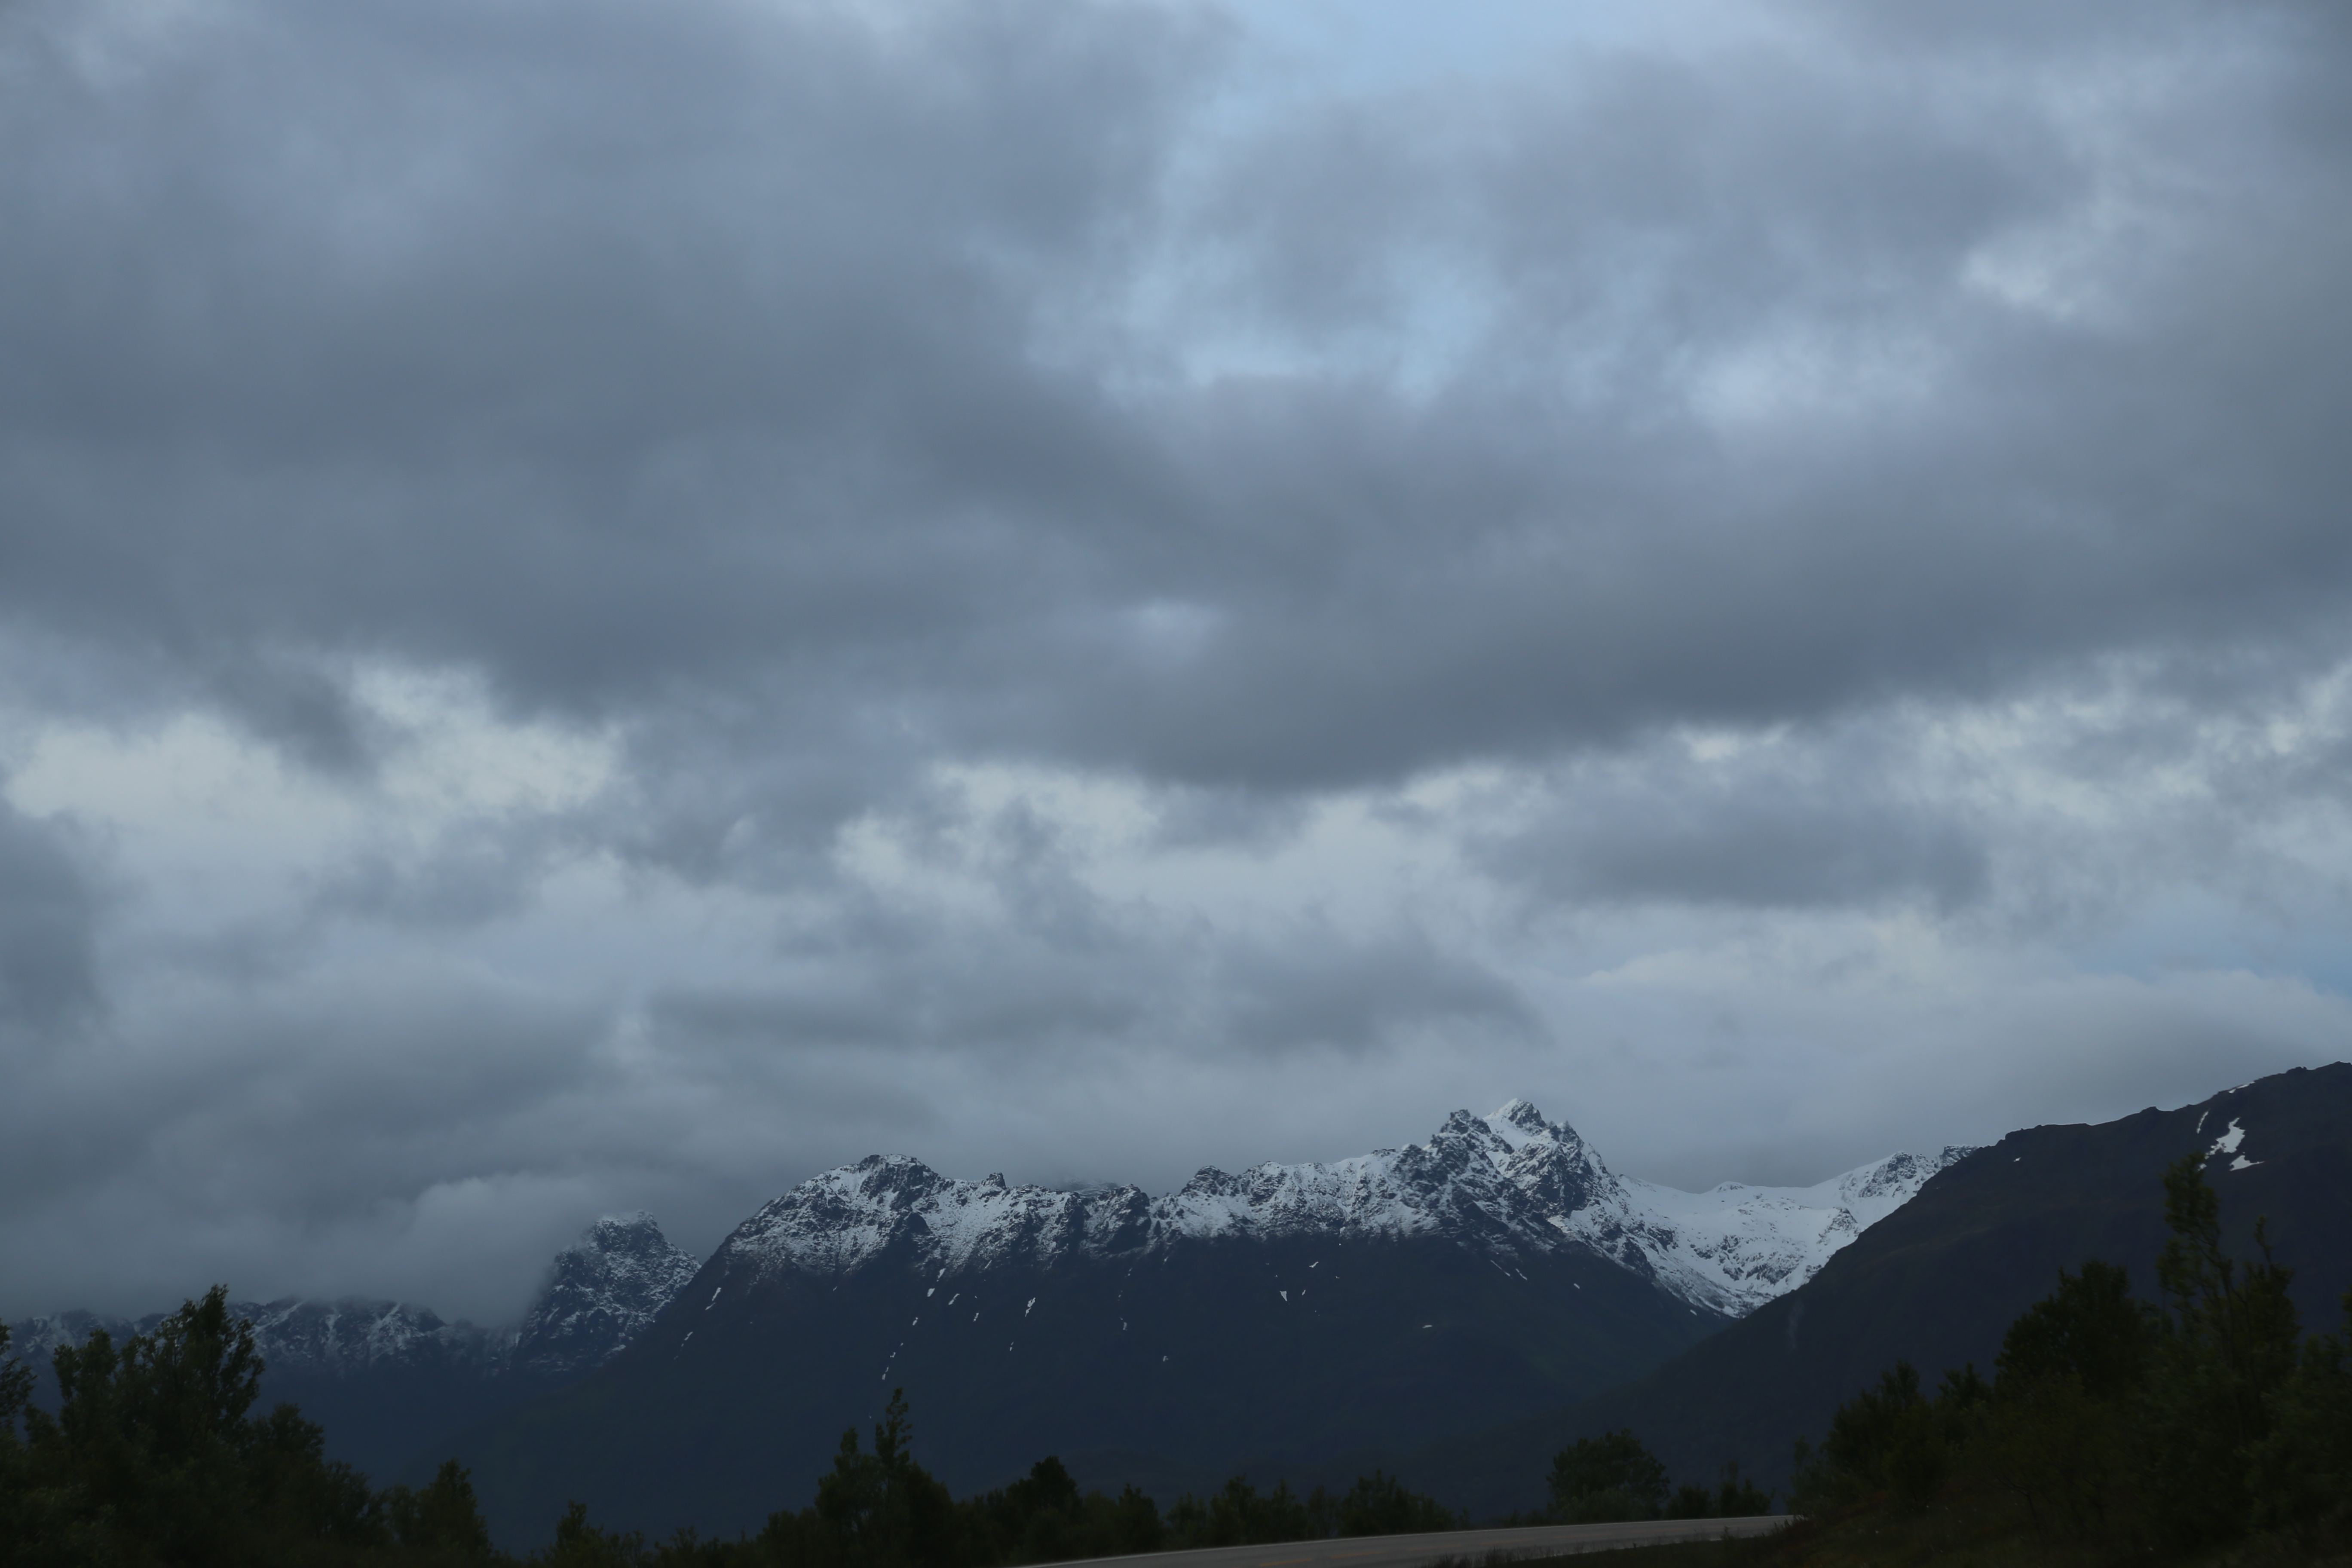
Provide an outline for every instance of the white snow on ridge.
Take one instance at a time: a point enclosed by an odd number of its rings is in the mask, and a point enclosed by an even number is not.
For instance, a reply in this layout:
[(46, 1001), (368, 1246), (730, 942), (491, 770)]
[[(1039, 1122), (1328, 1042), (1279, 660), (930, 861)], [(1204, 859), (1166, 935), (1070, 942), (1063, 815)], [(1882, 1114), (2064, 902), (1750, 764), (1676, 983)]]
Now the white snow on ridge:
[(1810, 1279), (1834, 1252), (1912, 1197), (1930, 1176), (1972, 1151), (1950, 1147), (1935, 1155), (1897, 1154), (1807, 1188), (1763, 1188), (1730, 1184), (1696, 1194), (1613, 1174), (1570, 1126), (1549, 1122), (1528, 1101), (1514, 1100), (1486, 1119), (1457, 1110), (1428, 1142), (1328, 1163), (1255, 1165), (1235, 1175), (1206, 1168), (1174, 1192), (1154, 1200), (1131, 1185), (1079, 1192), (948, 1179), (908, 1156), (877, 1156), (817, 1175), (765, 1206), (722, 1244), (720, 1251), (762, 1275), (786, 1269), (822, 1274), (847, 1273), (888, 1258), (943, 1273), (1020, 1260), (1045, 1268), (1073, 1255), (1101, 1257), (1225, 1237), (1446, 1237), (1500, 1258), (1569, 1248), (1598, 1254), (1699, 1309), (1737, 1317)]

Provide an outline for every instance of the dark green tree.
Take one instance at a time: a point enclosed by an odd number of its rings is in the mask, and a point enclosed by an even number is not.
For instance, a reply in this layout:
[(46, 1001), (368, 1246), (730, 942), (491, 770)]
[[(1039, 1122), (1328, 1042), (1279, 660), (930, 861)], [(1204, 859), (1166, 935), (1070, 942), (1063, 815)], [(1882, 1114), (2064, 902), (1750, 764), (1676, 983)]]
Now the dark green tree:
[[(1104, 1531), (1100, 1546), (1088, 1551), (1088, 1555), (1127, 1555), (1160, 1551), (1164, 1542), (1164, 1528), (1155, 1501), (1132, 1483), (1124, 1485), (1118, 1499), (1101, 1499)], [(1090, 1509), (1099, 1494), (1089, 1494)]]
[(2271, 1432), (2271, 1402), (2295, 1371), (2300, 1335), (2296, 1313), (2287, 1291), (2293, 1272), (2273, 1260), (2262, 1221), (2252, 1232), (2261, 1260), (2241, 1265), (2224, 1248), (2217, 1195), (2204, 1178), (2204, 1157), (2192, 1152), (2165, 1173), (2167, 1222), (2172, 1234), (2158, 1261), (2158, 1277), (2168, 1304), (2168, 1330), (2157, 1342), (2142, 1420), (2148, 1470), (2147, 1501), (2162, 1533), (2178, 1546), (2229, 1541), (2242, 1535), (2252, 1522), (2251, 1462)]
[(243, 1418), (257, 1396), (261, 1364), (248, 1324), (229, 1318), (223, 1287), (215, 1287), (199, 1302), (189, 1302), (147, 1335), (133, 1335), (119, 1351), (104, 1331), (94, 1331), (83, 1346), (60, 1346), (53, 1360), (61, 1402), (56, 1416), (27, 1411), (35, 1466), (54, 1487), (75, 1537), (89, 1549), (194, 1565), (252, 1561), (259, 1528), (247, 1461), (254, 1438)]
[(874, 1452), (861, 1453), (855, 1429), (845, 1431), (831, 1470), (819, 1482), (813, 1513), (826, 1540), (821, 1550), (826, 1559), (852, 1568), (927, 1568), (957, 1561), (956, 1508), (946, 1488), (913, 1460), (912, 1426), (903, 1390), (894, 1390), (882, 1419), (873, 1429)]
[(1335, 1529), (1339, 1536), (1359, 1537), (1431, 1532), (1462, 1528), (1465, 1521), (1430, 1497), (1409, 1490), (1401, 1481), (1377, 1469), (1369, 1476), (1360, 1476), (1337, 1501)]
[(36, 1377), (32, 1368), (9, 1354), (10, 1331), (5, 1323), (0, 1323), (0, 1565), (15, 1562), (18, 1544), (34, 1539), (37, 1505), (32, 1493), (29, 1460), (19, 1435), (18, 1423), (29, 1402)]
[[(272, 1534), (292, 1551), (319, 1548), (344, 1553), (380, 1542), (386, 1537), (384, 1502), (370, 1488), (367, 1478), (347, 1463), (324, 1458), (324, 1429), (302, 1417), (295, 1405), (278, 1404), (268, 1417), (251, 1424), (246, 1458), (252, 1504), (258, 1518), (268, 1521)], [(479, 1536), (487, 1548), (486, 1528)]]
[(484, 1562), (492, 1555), (488, 1529), (471, 1483), (469, 1471), (454, 1458), (443, 1462), (432, 1481), (417, 1490), (400, 1485), (387, 1489), (382, 1504), (391, 1536), (404, 1549), (450, 1563)]
[[(8, 1418), (0, 1422), (0, 1464), (16, 1472), (0, 1505), (7, 1532), (0, 1551), (19, 1562), (262, 1565), (347, 1560), (387, 1544), (383, 1505), (357, 1471), (324, 1458), (324, 1433), (287, 1404), (258, 1419), (249, 1415), (262, 1368), (249, 1325), (227, 1313), (226, 1288), (217, 1287), (121, 1347), (102, 1331), (55, 1352), (59, 1405), (54, 1415), (23, 1405), (23, 1379), (0, 1376)], [(14, 1434), (20, 1417), (26, 1432), (21, 1444)]]
[(1668, 1498), (1669, 1483), (1664, 1468), (1629, 1428), (1581, 1439), (1554, 1456), (1548, 1480), (1553, 1517), (1567, 1523), (1627, 1521), (1657, 1517)]
[[(662, 1554), (647, 1552), (641, 1532), (608, 1531), (589, 1522), (587, 1505), (574, 1500), (556, 1525), (551, 1547), (544, 1552), (532, 1552), (530, 1568), (641, 1568), (646, 1564), (664, 1561)], [(693, 1544), (690, 1536), (686, 1539), (689, 1554)]]
[(1839, 1406), (1818, 1452), (1800, 1439), (1790, 1505), (1801, 1513), (1819, 1514), (1883, 1493), (1907, 1509), (1925, 1506), (1948, 1473), (1955, 1456), (1979, 1426), (1993, 1390), (1971, 1365), (1948, 1372), (1933, 1399), (1923, 1392), (1916, 1367), (1899, 1360), (1878, 1382)]
[(2305, 1544), (2352, 1542), (2352, 1291), (2343, 1298), (2344, 1326), (2336, 1334), (2315, 1334), (2305, 1342), (2296, 1371), (2272, 1393), (2270, 1431), (2254, 1447), (2250, 1477), (2254, 1523), (2297, 1538)]
[(2142, 1388), (2161, 1325), (2152, 1308), (2132, 1297), (2126, 1270), (2093, 1258), (2076, 1274), (2061, 1269), (2057, 1289), (2011, 1324), (1996, 1363), (1997, 1380), (2004, 1388), (2070, 1378), (2093, 1400), (2117, 1400)]
[(2164, 1323), (2154, 1308), (2132, 1297), (2126, 1270), (2095, 1259), (2085, 1262), (2078, 1275), (2061, 1269), (2057, 1289), (2011, 1324), (1996, 1363), (1995, 1396), (1974, 1456), (1975, 1466), (1992, 1484), (2019, 1500), (2034, 1528), (2043, 1533), (2079, 1538), (2113, 1533), (2123, 1512), (2137, 1512), (2129, 1500), (2138, 1411)]
[(1664, 1517), (1674, 1519), (1742, 1518), (1771, 1512), (1772, 1493), (1742, 1478), (1737, 1461), (1726, 1463), (1714, 1488), (1694, 1482), (1678, 1485), (1664, 1508)]

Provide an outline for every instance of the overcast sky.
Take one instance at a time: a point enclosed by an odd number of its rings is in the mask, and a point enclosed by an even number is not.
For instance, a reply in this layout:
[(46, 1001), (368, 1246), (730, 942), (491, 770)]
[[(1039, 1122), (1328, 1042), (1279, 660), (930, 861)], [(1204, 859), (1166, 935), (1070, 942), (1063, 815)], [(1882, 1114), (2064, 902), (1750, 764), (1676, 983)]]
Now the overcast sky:
[(202, 1289), (396, 1295), (486, 1321), (516, 1313), (553, 1249), (602, 1212), (649, 1207), (696, 1252), (791, 1184), (869, 1152), (912, 1152), (952, 1175), (1172, 1186), (1200, 1165), (1335, 1157), (1427, 1136), (1451, 1110), (1528, 1096), (1625, 1172), (1678, 1184), (1813, 1181), (1881, 1154), (2182, 1101), (2352, 1046), (2352, 13), (2337, 0), (1492, 0), (1438, 7), (1395, 0), (15, 0), (0, 8), (0, 1312), (158, 1309)]

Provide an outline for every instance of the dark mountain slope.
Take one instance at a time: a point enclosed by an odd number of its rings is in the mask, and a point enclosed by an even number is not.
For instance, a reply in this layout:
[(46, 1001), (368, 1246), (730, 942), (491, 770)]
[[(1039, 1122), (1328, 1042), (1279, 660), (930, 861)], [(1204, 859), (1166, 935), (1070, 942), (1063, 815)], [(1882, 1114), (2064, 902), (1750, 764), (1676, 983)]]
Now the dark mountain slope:
[(812, 1179), (744, 1222), (649, 1330), (595, 1374), (467, 1433), (458, 1445), (498, 1532), (513, 1541), (540, 1536), (572, 1498), (593, 1500), (600, 1517), (661, 1534), (680, 1524), (729, 1533), (804, 1501), (845, 1427), (872, 1420), (894, 1386), (912, 1401), (920, 1459), (960, 1492), (1003, 1483), (1055, 1452), (1088, 1484), (1193, 1485), (1251, 1459), (1297, 1474), (1370, 1444), (1388, 1447), (1480, 1430), (1510, 1409), (1563, 1401), (1617, 1384), (1687, 1346), (1726, 1321), (1553, 1222), (1548, 1175), (1581, 1169), (1581, 1146), (1527, 1110), (1516, 1145), (1480, 1119), (1457, 1115), (1430, 1142), (1327, 1166), (1259, 1167), (1238, 1177), (1210, 1170), (1161, 1200), (1125, 1187), (1084, 1194), (946, 1179), (908, 1157), (877, 1158)]
[(1897, 1359), (1909, 1359), (1931, 1384), (1944, 1369), (1970, 1362), (1989, 1370), (2009, 1322), (2053, 1287), (2058, 1270), (2096, 1257), (2126, 1265), (2142, 1294), (2155, 1294), (2154, 1261), (2165, 1239), (2160, 1173), (2185, 1152), (2210, 1152), (2208, 1167), (2235, 1246), (2250, 1253), (2254, 1220), (2266, 1215), (2276, 1255), (2297, 1270), (2294, 1293), (2306, 1327), (2333, 1327), (2352, 1275), (2352, 1065), (2337, 1064), (2267, 1078), (2175, 1111), (2149, 1110), (2108, 1124), (2047, 1126), (2016, 1132), (1933, 1177), (1915, 1198), (1836, 1254), (1813, 1279), (1634, 1382), (1549, 1414), (1517, 1418), (1469, 1441), (1423, 1447), (1400, 1460), (1412, 1484), (1484, 1513), (1535, 1505), (1549, 1455), (1575, 1437), (1630, 1425), (1679, 1477), (1706, 1478), (1732, 1458), (1772, 1486), (1785, 1486), (1793, 1436), (1820, 1436), (1833, 1408)]

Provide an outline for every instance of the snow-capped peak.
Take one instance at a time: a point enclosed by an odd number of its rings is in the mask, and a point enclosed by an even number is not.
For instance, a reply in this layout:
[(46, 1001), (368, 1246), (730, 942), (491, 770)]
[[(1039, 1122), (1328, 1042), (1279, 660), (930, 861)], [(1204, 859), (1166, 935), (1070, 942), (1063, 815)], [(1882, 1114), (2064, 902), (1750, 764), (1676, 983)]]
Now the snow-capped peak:
[(648, 1324), (691, 1279), (698, 1268), (695, 1258), (669, 1243), (650, 1214), (600, 1218), (551, 1262), (547, 1279), (525, 1316), (512, 1349), (516, 1367), (541, 1376), (569, 1376), (593, 1369), (612, 1357)]
[(1573, 1128), (1548, 1121), (1532, 1103), (1515, 1099), (1486, 1118), (1456, 1110), (1427, 1142), (1326, 1163), (1256, 1165), (1234, 1174), (1210, 1166), (1158, 1199), (1130, 1185), (1075, 1191), (947, 1178), (909, 1156), (877, 1156), (817, 1175), (765, 1206), (722, 1244), (721, 1255), (763, 1273), (782, 1269), (840, 1275), (885, 1262), (940, 1272), (1018, 1259), (1046, 1268), (1074, 1254), (1099, 1257), (1223, 1237), (1436, 1235), (1499, 1254), (1571, 1247), (1597, 1252), (1696, 1307), (1737, 1316), (1808, 1279), (1834, 1251), (1916, 1192), (1928, 1176), (1969, 1151), (1947, 1150), (1941, 1157), (1899, 1154), (1808, 1189), (1724, 1187), (1693, 1194), (1613, 1175)]
[(1516, 1151), (1530, 1141), (1553, 1135), (1555, 1130), (1528, 1100), (1514, 1098), (1484, 1120), (1488, 1129)]

